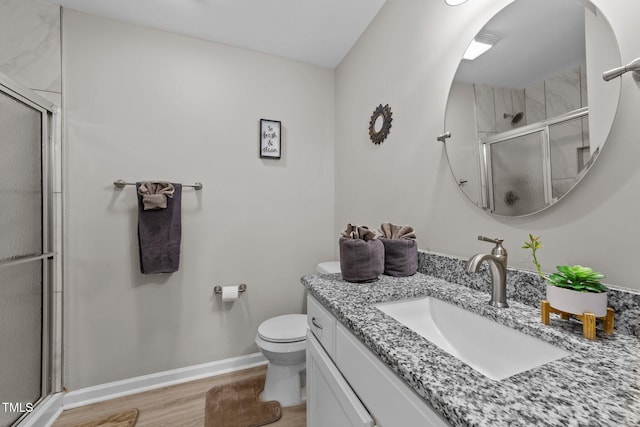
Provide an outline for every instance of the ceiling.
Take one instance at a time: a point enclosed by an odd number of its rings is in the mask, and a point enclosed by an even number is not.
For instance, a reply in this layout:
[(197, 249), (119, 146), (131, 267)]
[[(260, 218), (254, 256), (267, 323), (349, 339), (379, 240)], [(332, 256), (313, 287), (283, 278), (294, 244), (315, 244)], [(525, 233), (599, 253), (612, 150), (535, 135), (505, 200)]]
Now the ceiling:
[(47, 0), (52, 3), (75, 10), (216, 42), (258, 51), (328, 68), (335, 68), (355, 43), (387, 0), (177, 0)]
[(500, 38), (493, 48), (472, 61), (462, 60), (454, 80), (469, 83), (482, 83), (497, 87), (524, 88), (535, 82), (540, 81), (583, 64), (585, 60), (585, 5), (584, 1), (532, 0), (518, 0), (505, 8), (486, 24), (481, 33), (487, 33)]

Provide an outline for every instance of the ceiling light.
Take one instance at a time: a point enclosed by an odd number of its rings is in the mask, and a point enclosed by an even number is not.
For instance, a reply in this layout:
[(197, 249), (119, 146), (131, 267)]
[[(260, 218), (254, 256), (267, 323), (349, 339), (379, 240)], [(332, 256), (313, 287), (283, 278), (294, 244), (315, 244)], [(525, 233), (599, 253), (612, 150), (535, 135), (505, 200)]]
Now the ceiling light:
[(495, 45), (499, 39), (499, 37), (488, 34), (478, 34), (472, 41), (463, 55), (463, 59), (469, 60), (473, 60), (475, 59), (487, 51)]
[(445, 0), (445, 3), (450, 6), (456, 6), (464, 3), (468, 0)]
[(473, 60), (491, 48), (493, 45), (481, 42), (478, 42), (475, 38), (468, 47), (463, 56), (463, 59), (469, 60)]

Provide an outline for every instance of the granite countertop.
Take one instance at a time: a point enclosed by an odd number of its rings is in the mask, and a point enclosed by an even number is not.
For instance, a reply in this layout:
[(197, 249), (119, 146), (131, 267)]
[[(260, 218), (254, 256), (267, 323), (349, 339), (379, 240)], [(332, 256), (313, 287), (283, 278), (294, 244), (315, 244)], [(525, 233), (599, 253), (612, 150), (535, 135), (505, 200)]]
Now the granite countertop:
[[(437, 411), (454, 426), (640, 426), (640, 341), (637, 337), (617, 333), (609, 337), (599, 330), (596, 341), (588, 341), (582, 337), (581, 323), (563, 321), (553, 314), (550, 326), (544, 326), (540, 320), (540, 310), (509, 299), (509, 308), (498, 309), (488, 305), (489, 294), (420, 273), (407, 278), (382, 277), (374, 283), (357, 284), (344, 281), (340, 274), (317, 274), (304, 276), (301, 280), (311, 294), (372, 351)], [(489, 379), (377, 309), (372, 304), (422, 296), (433, 296), (568, 350), (571, 355), (499, 381)]]

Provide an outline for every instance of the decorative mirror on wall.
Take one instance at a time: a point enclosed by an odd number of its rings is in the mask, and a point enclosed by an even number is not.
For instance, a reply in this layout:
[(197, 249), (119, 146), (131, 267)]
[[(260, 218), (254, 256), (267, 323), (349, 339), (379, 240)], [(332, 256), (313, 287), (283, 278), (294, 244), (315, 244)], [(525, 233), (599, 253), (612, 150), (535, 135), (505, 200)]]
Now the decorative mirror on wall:
[(369, 135), (373, 144), (381, 144), (387, 137), (390, 131), (392, 119), (392, 113), (388, 103), (384, 107), (380, 104), (374, 111), (369, 124)]
[[(602, 72), (620, 65), (619, 50), (612, 29), (600, 10), (588, 1), (562, 0), (515, 0), (492, 18), (472, 41), (456, 72), (449, 95), (445, 118), (445, 133), (438, 140), (443, 141), (451, 171), (461, 191), (479, 207), (493, 214), (505, 216), (522, 216), (541, 211), (556, 203), (575, 186), (593, 165), (606, 141), (617, 109), (620, 87), (619, 78), (613, 86), (603, 80)], [(474, 60), (473, 48), (479, 48)]]

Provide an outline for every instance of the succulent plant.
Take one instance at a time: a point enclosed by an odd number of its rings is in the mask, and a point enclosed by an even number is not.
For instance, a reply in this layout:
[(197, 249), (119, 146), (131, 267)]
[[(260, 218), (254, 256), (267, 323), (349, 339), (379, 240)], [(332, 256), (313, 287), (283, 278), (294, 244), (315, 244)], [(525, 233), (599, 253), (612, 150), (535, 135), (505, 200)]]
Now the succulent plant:
[(600, 282), (605, 276), (598, 272), (594, 271), (590, 268), (579, 265), (572, 266), (566, 265), (555, 266), (557, 271), (549, 276), (543, 275), (540, 264), (537, 259), (536, 251), (543, 247), (539, 236), (535, 237), (529, 233), (529, 241), (526, 241), (522, 249), (531, 249), (534, 264), (536, 267), (539, 275), (550, 285), (570, 289), (581, 292), (586, 292), (599, 293), (606, 292), (607, 287)]
[(548, 283), (554, 286), (571, 289), (582, 292), (588, 292), (599, 293), (604, 292), (608, 289), (599, 281), (606, 276), (594, 271), (590, 268), (579, 265), (570, 266), (566, 265), (561, 265), (556, 267), (557, 271), (551, 275), (546, 279)]

